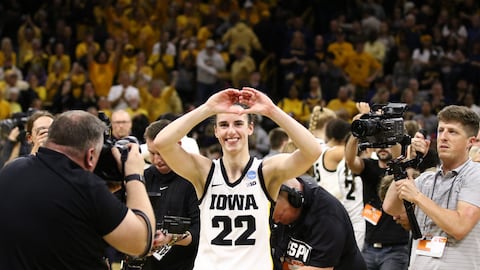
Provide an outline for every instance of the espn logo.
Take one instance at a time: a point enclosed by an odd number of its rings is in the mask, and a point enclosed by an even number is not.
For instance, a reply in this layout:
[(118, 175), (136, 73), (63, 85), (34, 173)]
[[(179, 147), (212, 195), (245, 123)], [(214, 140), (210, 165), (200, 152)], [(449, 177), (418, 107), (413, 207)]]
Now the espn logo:
[(310, 254), (312, 249), (312, 247), (304, 242), (291, 238), (287, 248), (286, 256), (291, 258), (291, 259), (300, 261), (304, 263), (304, 264), (308, 263)]

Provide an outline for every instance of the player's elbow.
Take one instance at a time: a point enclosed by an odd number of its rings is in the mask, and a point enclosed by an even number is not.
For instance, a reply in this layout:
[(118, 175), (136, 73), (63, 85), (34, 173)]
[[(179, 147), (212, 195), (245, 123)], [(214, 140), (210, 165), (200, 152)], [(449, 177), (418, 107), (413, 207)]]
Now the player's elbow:
[(313, 146), (310, 150), (309, 148), (309, 157), (311, 158), (312, 164), (319, 158), (322, 152), (322, 146), (321, 148), (320, 144), (316, 144), (314, 148)]
[(169, 146), (169, 145), (163, 137), (163, 136), (160, 131), (160, 134), (159, 132), (155, 138), (154, 138), (153, 142), (156, 149), (160, 151), (160, 150), (164, 149)]

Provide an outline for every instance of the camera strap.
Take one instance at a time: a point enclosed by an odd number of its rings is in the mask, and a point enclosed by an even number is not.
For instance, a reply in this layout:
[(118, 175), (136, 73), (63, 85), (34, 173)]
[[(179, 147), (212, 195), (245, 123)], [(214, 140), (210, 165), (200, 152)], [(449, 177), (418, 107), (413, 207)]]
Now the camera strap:
[(134, 213), (144, 219), (145, 222), (147, 227), (147, 243), (146, 247), (144, 251), (139, 257), (141, 258), (147, 256), (150, 251), (152, 247), (153, 241), (152, 233), (153, 234), (151, 223), (147, 215), (142, 211), (138, 209), (131, 209), (133, 213)]
[(122, 175), (125, 175), (125, 164), (128, 157), (128, 151), (120, 151), (121, 155), (120, 159), (121, 161), (121, 169)]
[[(125, 176), (125, 163), (128, 157), (128, 151), (120, 151), (121, 155), (120, 157), (121, 165), (121, 175), (124, 176)], [(123, 190), (123, 192), (121, 192), (121, 201), (126, 202), (126, 192), (125, 181), (122, 181), (121, 184), (121, 190)]]

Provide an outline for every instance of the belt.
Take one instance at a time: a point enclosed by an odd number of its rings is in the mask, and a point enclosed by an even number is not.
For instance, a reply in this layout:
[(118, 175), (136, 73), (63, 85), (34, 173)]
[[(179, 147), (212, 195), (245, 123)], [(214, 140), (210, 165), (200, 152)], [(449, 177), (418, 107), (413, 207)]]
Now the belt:
[(395, 246), (406, 245), (406, 243), (373, 243), (368, 245), (373, 246), (371, 247), (379, 249), (390, 246)]

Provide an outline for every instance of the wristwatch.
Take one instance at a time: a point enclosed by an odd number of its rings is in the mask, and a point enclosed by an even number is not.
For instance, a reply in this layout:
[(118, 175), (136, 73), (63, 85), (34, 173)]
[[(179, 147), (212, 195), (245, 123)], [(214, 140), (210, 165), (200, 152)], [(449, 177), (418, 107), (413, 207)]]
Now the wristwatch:
[(145, 184), (145, 179), (143, 175), (139, 174), (132, 174), (125, 176), (124, 180), (126, 184), (127, 183), (130, 181), (134, 180), (139, 181)]

